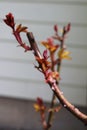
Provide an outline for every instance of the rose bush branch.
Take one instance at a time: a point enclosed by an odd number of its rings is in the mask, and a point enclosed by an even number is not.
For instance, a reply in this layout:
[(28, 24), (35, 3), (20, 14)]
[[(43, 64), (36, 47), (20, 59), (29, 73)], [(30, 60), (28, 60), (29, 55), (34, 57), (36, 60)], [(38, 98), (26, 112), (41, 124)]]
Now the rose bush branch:
[[(63, 106), (64, 107), (74, 115), (86, 125), (87, 125), (87, 115), (86, 115), (79, 111), (80, 110), (73, 105), (65, 98), (63, 94), (59, 88), (60, 87), (56, 84), (56, 80), (54, 80), (54, 78), (50, 75), (52, 77), (47, 77), (47, 75), (44, 71), (45, 80), (46, 78), (47, 82), (49, 85), (51, 89), (55, 94), (58, 99)], [(31, 46), (34, 45), (33, 48), (34, 51), (38, 51), (38, 49), (36, 49), (34, 44), (36, 44), (33, 34), (30, 32), (28, 32), (27, 35), (28, 38)], [(41, 70), (43, 68), (41, 64), (40, 63)], [(34, 43), (31, 42), (32, 40), (33, 42)], [(41, 59), (41, 56), (40, 57)]]
[[(69, 111), (76, 117), (80, 120), (85, 124), (87, 125), (87, 115), (81, 112), (73, 105), (66, 99), (61, 91), (57, 82), (60, 77), (59, 78), (59, 73), (55, 71), (52, 71), (51, 67), (52, 67), (49, 61), (48, 60), (47, 52), (45, 51), (44, 51), (42, 56), (40, 51), (41, 50), (39, 50), (36, 42), (32, 32), (28, 32), (27, 29), (27, 27), (23, 27), (20, 23), (16, 28), (15, 25), (14, 18), (12, 14), (10, 13), (9, 13), (4, 20), (5, 23), (12, 28), (13, 35), (14, 35), (20, 46), (24, 48), (26, 52), (27, 51), (31, 51), (32, 50), (36, 60), (38, 62), (38, 66), (35, 67), (43, 74), (46, 81), (55, 95), (62, 105), (64, 107)], [(58, 53), (60, 59), (65, 58), (71, 58), (68, 56), (69, 52), (67, 51), (66, 51), (63, 45), (65, 36), (64, 33), (67, 33), (69, 29), (69, 26), (68, 26), (64, 28), (63, 37), (61, 37), (58, 35), (54, 36), (54, 39), (56, 39), (60, 40), (62, 44), (61, 43), (61, 48)], [(26, 33), (26, 35), (29, 41), (30, 45), (31, 46), (26, 45), (22, 40), (21, 36), (20, 35), (21, 31), (22, 32)], [(51, 47), (53, 48), (50, 49), (54, 50), (57, 49), (58, 45), (56, 46), (57, 45)], [(55, 64), (58, 63), (60, 64), (59, 59), (56, 59), (54, 62)], [(44, 117), (43, 120), (44, 122)]]

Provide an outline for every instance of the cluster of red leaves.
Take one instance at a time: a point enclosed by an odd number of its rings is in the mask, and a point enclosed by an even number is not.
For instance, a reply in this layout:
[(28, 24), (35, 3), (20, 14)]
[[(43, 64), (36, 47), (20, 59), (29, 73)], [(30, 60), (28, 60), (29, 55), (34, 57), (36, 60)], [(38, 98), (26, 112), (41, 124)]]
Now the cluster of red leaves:
[(4, 21), (7, 25), (13, 29), (14, 29), (15, 24), (14, 20), (14, 16), (10, 13), (6, 15), (6, 19), (4, 19)]
[(43, 123), (43, 128), (46, 129), (47, 128), (46, 117), (45, 118), (46, 114), (45, 116), (46, 106), (44, 104), (42, 99), (38, 97), (37, 100), (37, 101), (34, 105), (35, 110), (38, 112), (40, 112), (41, 119), (42, 125)]
[[(71, 27), (71, 23), (69, 23), (65, 26), (64, 27), (62, 31), (62, 34), (64, 35), (60, 36), (59, 37), (59, 33), (58, 35), (59, 31), (58, 26), (56, 25), (54, 25), (55, 36), (54, 34), (53, 38), (60, 41), (61, 43), (63, 41), (67, 33), (70, 31)], [(64, 37), (63, 38), (63, 36), (64, 36)]]
[(48, 49), (50, 53), (54, 53), (58, 48), (59, 47), (58, 43), (56, 46), (52, 37), (51, 37), (46, 40), (48, 41), (42, 41), (41, 43)]
[(37, 101), (34, 105), (35, 110), (39, 112), (45, 112), (46, 108), (46, 106), (44, 104), (42, 99), (38, 97), (37, 100)]
[(14, 35), (20, 46), (24, 48), (25, 50), (25, 52), (31, 50), (31, 48), (23, 42), (20, 34), (21, 32), (25, 32), (26, 34), (27, 30), (27, 27), (23, 26), (20, 24), (16, 27), (15, 26), (14, 15), (13, 17), (12, 13), (8, 13), (6, 16), (6, 19), (5, 17), (4, 21), (8, 26), (12, 28), (13, 35)]
[(47, 71), (50, 67), (50, 62), (44, 59), (45, 58), (40, 59), (39, 57), (36, 57), (36, 59), (39, 63), (40, 65), (41, 63), (41, 69), (43, 73)]

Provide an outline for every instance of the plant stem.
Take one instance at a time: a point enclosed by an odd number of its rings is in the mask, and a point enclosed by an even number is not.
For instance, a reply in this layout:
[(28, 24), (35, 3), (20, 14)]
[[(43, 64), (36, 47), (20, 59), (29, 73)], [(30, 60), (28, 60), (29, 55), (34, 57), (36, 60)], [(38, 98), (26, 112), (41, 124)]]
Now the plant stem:
[[(47, 125), (47, 129), (45, 130), (50, 130), (51, 126), (52, 126), (52, 122), (54, 111), (50, 111), (48, 116)], [(53, 109), (55, 104), (55, 101), (56, 97), (54, 93), (53, 93), (51, 101), (50, 108)], [(53, 69), (54, 71), (54, 67), (52, 67)], [(59, 67), (58, 68), (59, 70)], [(58, 82), (57, 81), (57, 83), (58, 83)]]
[[(53, 89), (53, 91), (57, 97), (60, 101), (60, 102), (63, 106), (65, 108), (69, 111), (76, 117), (80, 120), (86, 125), (87, 125), (87, 115), (82, 113), (83, 112), (80, 112), (78, 108), (77, 108), (73, 105), (65, 98), (63, 94), (60, 90), (58, 86), (55, 84), (54, 83), (55, 89), (54, 91)], [(50, 84), (49, 82), (49, 84), (51, 88), (53, 84), (52, 83)]]
[[(50, 111), (48, 116), (47, 125), (47, 127), (48, 125), (47, 130), (51, 130), (50, 129), (52, 125), (52, 121), (54, 112), (52, 111)], [(55, 101), (56, 97), (54, 93), (53, 94), (52, 96), (50, 108), (53, 109), (55, 104)], [(52, 67), (52, 71), (54, 71), (54, 52), (52, 56), (51, 54), (51, 59)], [(62, 62), (60, 58), (59, 61), (59, 62), (57, 66), (57, 72), (60, 73), (61, 63)], [(64, 34), (63, 32), (62, 37), (63, 40), (61, 40), (60, 47), (62, 50), (64, 43)], [(59, 85), (59, 81), (57, 81), (57, 85)]]
[[(45, 130), (49, 130), (50, 129), (52, 125), (52, 121), (54, 112), (52, 111), (50, 111), (48, 116), (47, 125), (47, 129)], [(51, 103), (50, 108), (53, 109), (55, 104), (55, 101), (56, 97), (54, 93), (53, 92)]]

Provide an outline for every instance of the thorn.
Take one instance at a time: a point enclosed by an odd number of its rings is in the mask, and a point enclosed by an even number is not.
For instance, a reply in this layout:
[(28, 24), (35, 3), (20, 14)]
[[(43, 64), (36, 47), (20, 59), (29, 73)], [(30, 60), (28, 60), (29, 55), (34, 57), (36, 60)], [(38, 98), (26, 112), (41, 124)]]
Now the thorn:
[(55, 88), (56, 87), (52, 86), (52, 90), (55, 90)]
[(61, 95), (63, 95), (63, 92), (61, 92)]
[(66, 104), (64, 104), (64, 107), (66, 107)]
[(80, 110), (77, 108), (75, 108), (75, 111), (78, 112)]

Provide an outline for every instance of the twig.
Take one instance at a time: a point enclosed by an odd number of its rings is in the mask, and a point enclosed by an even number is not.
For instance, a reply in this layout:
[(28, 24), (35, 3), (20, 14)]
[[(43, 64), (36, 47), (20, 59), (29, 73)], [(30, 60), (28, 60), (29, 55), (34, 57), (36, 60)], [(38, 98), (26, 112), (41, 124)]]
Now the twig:
[[(47, 129), (45, 130), (49, 130), (52, 125), (52, 123), (53, 115), (54, 111), (50, 111), (48, 116), (47, 125)], [(53, 109), (55, 104), (56, 95), (53, 93), (51, 101), (50, 108)]]
[[(48, 115), (47, 124), (47, 129), (45, 130), (50, 130), (50, 129), (52, 125), (52, 123), (54, 111), (50, 111)], [(50, 105), (50, 109), (53, 109), (55, 104), (56, 95), (53, 93)], [(52, 71), (56, 71), (54, 69), (54, 53), (50, 54), (52, 66), (51, 69)]]

